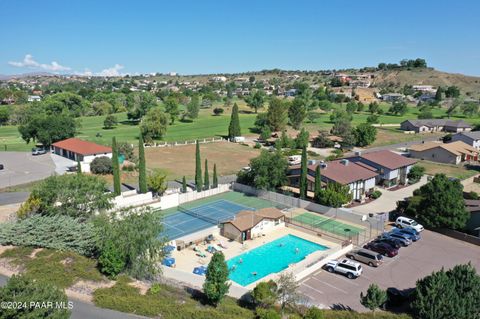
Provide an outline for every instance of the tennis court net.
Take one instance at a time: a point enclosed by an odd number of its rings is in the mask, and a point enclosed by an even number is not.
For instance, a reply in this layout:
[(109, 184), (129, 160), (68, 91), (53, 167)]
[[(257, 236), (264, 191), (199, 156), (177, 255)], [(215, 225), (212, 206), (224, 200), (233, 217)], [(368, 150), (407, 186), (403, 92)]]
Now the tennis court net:
[(209, 217), (199, 214), (193, 211), (180, 206), (178, 206), (178, 210), (184, 213), (196, 218), (201, 219), (212, 224), (217, 225), (220, 223), (220, 220), (219, 220)]

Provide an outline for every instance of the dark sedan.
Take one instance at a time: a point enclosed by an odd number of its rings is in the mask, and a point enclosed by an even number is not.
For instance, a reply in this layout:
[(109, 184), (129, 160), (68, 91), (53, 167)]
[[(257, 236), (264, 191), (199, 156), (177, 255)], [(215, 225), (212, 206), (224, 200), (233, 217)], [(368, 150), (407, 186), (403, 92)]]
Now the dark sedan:
[(403, 245), (401, 241), (393, 238), (378, 238), (373, 241), (375, 243), (385, 243), (397, 249), (401, 248)]
[(385, 256), (392, 257), (396, 256), (398, 253), (398, 249), (393, 247), (388, 244), (385, 243), (371, 242), (367, 244), (363, 247), (363, 248), (371, 250), (381, 254)]

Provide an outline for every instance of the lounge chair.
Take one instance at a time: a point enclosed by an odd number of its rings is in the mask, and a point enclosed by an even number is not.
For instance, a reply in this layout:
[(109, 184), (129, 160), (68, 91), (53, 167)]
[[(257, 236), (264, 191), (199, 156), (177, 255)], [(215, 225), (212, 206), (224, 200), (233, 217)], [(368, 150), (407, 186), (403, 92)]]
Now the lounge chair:
[(223, 241), (219, 241), (219, 242), (218, 246), (224, 249), (227, 249), (228, 247)]

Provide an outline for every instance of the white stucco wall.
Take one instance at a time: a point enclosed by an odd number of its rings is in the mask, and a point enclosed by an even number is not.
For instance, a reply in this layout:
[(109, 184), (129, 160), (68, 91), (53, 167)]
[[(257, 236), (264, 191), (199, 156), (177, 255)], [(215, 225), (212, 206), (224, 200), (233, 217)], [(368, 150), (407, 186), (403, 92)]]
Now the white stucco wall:
[(251, 233), (252, 237), (256, 237), (264, 233), (268, 233), (276, 228), (285, 226), (283, 221), (282, 221), (277, 225), (275, 225), (275, 221), (273, 220), (263, 220), (253, 228)]

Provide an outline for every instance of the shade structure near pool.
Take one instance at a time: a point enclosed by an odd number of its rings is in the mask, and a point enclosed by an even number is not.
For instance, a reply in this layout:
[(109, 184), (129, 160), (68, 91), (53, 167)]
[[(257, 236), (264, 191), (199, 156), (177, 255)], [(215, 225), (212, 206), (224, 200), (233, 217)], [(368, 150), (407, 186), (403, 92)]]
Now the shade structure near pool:
[(287, 235), (278, 239), (258, 247), (252, 250), (237, 256), (228, 260), (227, 263), (230, 273), (229, 278), (233, 281), (243, 286), (246, 286), (270, 274), (279, 272), (287, 268), (291, 264), (299, 262), (309, 255), (317, 251), (323, 251), (329, 249), (328, 247), (315, 243), (293, 235)]

